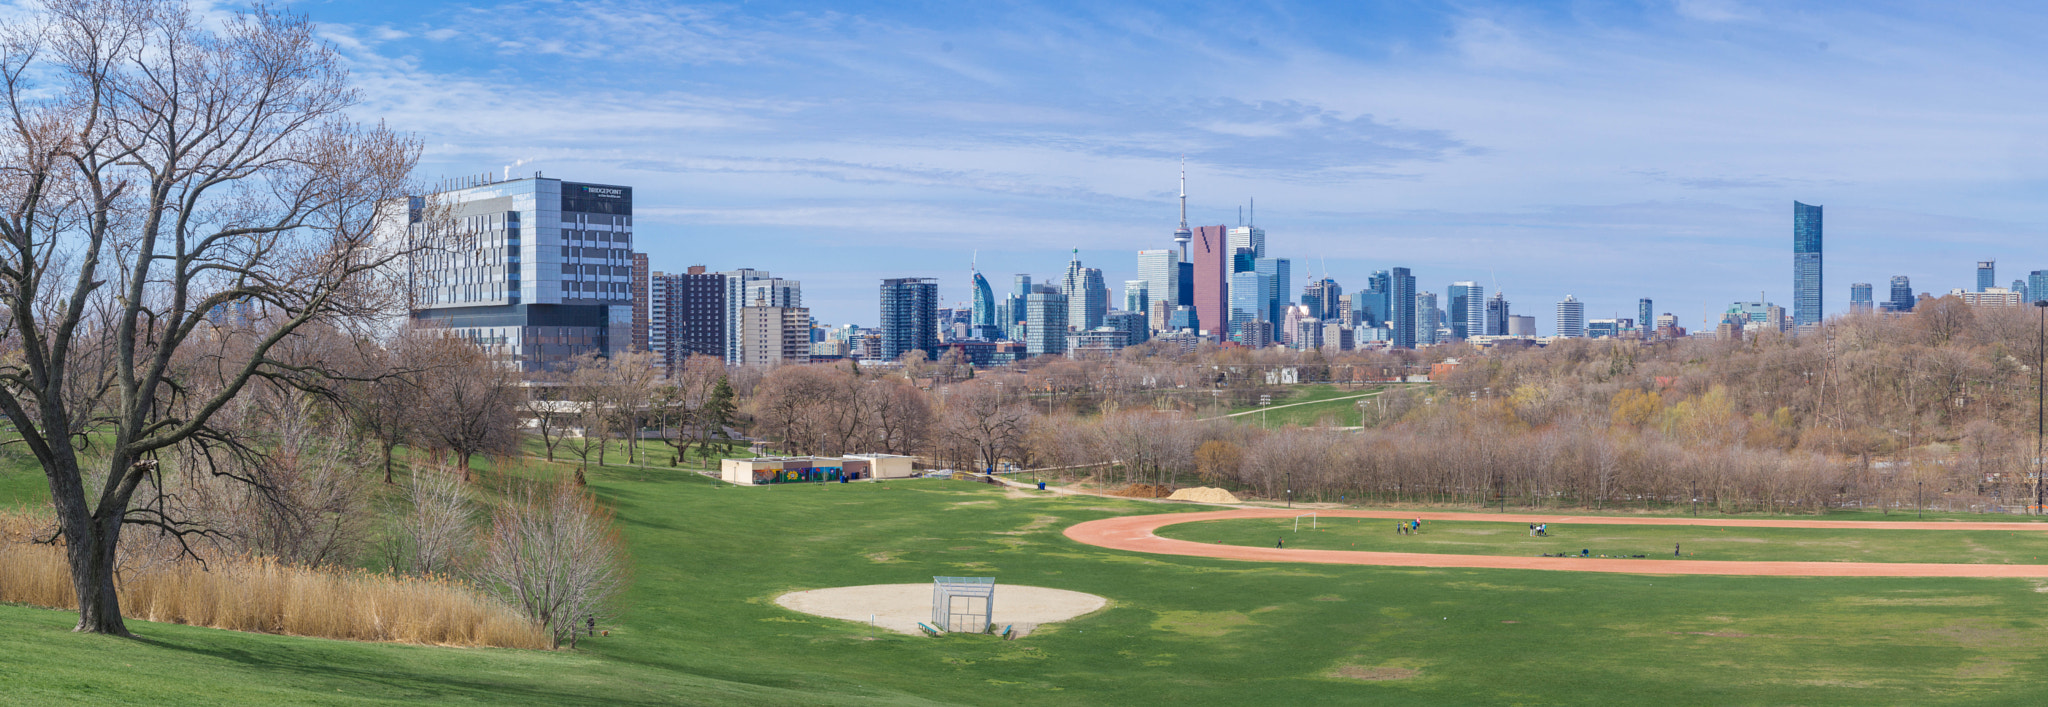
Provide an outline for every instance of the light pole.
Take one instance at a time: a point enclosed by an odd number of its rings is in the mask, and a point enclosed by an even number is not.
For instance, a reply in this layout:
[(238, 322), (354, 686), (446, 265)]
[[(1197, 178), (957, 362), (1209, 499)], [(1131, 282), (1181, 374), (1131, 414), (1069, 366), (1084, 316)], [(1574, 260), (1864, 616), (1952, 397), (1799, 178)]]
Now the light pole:
[(2043, 492), (2042, 465), (2044, 420), (2048, 420), (2044, 415), (2043, 400), (2043, 366), (2048, 366), (2048, 299), (2035, 300), (2034, 304), (2041, 317), (2037, 366), (2037, 451), (2035, 461), (2036, 472), (2035, 479), (2036, 493), (2035, 506), (2037, 514), (2043, 500)]
[(1916, 481), (1916, 519), (1924, 519), (1924, 481)]
[(1293, 493), (1291, 478), (1291, 470), (1287, 475), (1287, 507), (1291, 509), (1291, 505)]

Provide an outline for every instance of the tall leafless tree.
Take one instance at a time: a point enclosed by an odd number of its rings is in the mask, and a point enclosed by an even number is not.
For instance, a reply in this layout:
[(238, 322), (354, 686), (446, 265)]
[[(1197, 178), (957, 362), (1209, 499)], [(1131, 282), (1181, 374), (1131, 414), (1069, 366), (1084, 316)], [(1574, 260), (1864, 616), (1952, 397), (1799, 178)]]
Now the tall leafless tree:
[[(0, 85), (7, 121), (0, 134), (0, 289), (9, 357), (0, 366), (0, 407), (46, 472), (73, 575), (81, 631), (126, 635), (114, 584), (115, 556), (124, 525), (144, 524), (178, 536), (198, 531), (175, 517), (131, 504), (138, 488), (155, 473), (158, 452), (206, 438), (214, 414), (259, 377), (304, 377), (309, 371), (279, 364), (272, 350), (306, 323), (369, 316), (385, 306), (376, 274), (393, 254), (376, 239), (383, 205), (406, 195), (418, 150), (413, 140), (350, 121), (344, 113), (359, 98), (335, 53), (301, 17), (264, 9), (205, 23), (186, 4), (169, 0), (45, 0), (27, 15), (0, 28)], [(207, 325), (225, 316), (251, 321), (244, 343)], [(84, 469), (79, 448), (92, 432), (98, 468)], [(185, 378), (202, 368), (222, 384), (189, 387)]]

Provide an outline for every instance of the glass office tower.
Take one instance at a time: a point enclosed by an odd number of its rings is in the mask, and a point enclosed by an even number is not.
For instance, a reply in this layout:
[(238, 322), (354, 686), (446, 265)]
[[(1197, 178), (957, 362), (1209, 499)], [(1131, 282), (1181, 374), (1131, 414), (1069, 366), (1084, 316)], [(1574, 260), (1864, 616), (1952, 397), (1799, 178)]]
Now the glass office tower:
[(1795, 272), (1793, 325), (1797, 326), (1819, 324), (1822, 319), (1823, 298), (1822, 291), (1822, 260), (1823, 230), (1822, 207), (1794, 201), (1794, 268)]

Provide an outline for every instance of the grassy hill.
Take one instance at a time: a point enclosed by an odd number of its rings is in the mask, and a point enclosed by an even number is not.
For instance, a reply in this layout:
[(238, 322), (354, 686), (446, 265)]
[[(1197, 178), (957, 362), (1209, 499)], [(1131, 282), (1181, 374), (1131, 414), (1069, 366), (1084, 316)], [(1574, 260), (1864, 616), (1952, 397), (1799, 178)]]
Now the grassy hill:
[[(592, 472), (592, 486), (618, 513), (636, 563), (635, 586), (611, 635), (559, 653), (346, 643), (135, 622), (141, 641), (72, 635), (66, 612), (0, 606), (0, 703), (194, 704), (408, 702), (698, 704), (1634, 704), (2010, 704), (2026, 702), (2048, 671), (2048, 637), (2039, 607), (2045, 586), (2024, 580), (1655, 577), (1493, 570), (1437, 570), (1275, 565), (1141, 555), (1077, 545), (1058, 533), (1073, 522), (1116, 515), (1195, 508), (1105, 499), (1054, 497), (950, 481), (723, 489), (690, 472), (610, 467)], [(783, 610), (771, 601), (783, 591), (871, 583), (921, 582), (943, 573), (1097, 593), (1113, 600), (1110, 609), (1009, 642), (982, 637), (916, 638)], [(40, 496), (39, 476), (0, 472), (0, 504)]]

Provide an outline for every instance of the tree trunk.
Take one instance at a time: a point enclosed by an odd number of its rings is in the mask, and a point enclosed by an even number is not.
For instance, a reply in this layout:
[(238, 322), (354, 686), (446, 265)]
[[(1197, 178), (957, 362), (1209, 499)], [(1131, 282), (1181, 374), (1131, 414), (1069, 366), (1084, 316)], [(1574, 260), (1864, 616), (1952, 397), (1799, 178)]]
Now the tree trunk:
[(132, 637), (125, 627), (114, 582), (114, 565), (122, 521), (118, 514), (110, 521), (88, 516), (80, 506), (78, 514), (66, 516), (78, 520), (65, 523), (64, 539), (76, 596), (78, 601), (79, 620), (73, 631)]

